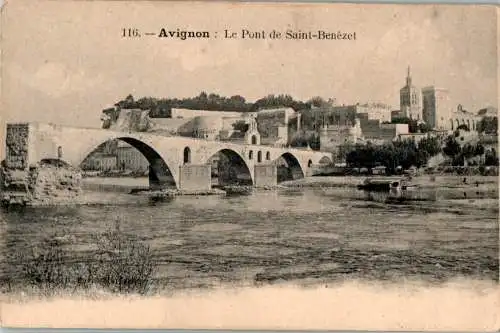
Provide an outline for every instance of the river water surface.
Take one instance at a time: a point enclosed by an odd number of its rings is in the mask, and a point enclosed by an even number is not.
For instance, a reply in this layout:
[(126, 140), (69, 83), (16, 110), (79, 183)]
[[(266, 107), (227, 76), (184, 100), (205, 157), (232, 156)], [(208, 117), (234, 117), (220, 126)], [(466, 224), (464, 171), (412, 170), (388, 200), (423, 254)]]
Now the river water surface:
[(167, 202), (151, 202), (145, 197), (116, 193), (95, 193), (103, 204), (64, 207), (9, 209), (0, 212), (0, 221), (3, 242), (2, 253), (2, 275), (15, 274), (6, 257), (11, 253), (24, 251), (44, 238), (56, 233), (71, 238), (71, 250), (75, 258), (93, 259), (89, 245), (93, 236), (119, 221), (123, 230), (137, 236), (151, 245), (160, 264), (157, 278), (163, 285), (174, 289), (214, 287), (224, 284), (263, 284), (290, 281), (301, 284), (310, 284), (352, 280), (374, 280), (397, 281), (402, 279), (441, 282), (454, 278), (478, 279), (498, 281), (498, 199), (470, 200), (445, 200), (407, 204), (390, 204), (367, 200), (354, 195), (355, 190), (338, 188), (322, 189), (309, 188), (257, 192), (241, 196), (223, 196), (177, 197)]

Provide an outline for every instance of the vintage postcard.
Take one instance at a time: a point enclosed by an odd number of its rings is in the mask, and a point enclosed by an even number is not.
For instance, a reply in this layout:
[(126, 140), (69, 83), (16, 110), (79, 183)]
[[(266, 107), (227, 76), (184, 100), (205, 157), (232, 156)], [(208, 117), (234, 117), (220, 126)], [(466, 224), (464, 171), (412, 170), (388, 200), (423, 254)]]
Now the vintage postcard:
[(491, 331), (500, 329), (498, 186), (498, 7), (491, 5), (441, 5), (131, 1), (11, 1), (4, 3), (1, 16), (0, 315), (4, 327), (368, 330), (420, 330)]

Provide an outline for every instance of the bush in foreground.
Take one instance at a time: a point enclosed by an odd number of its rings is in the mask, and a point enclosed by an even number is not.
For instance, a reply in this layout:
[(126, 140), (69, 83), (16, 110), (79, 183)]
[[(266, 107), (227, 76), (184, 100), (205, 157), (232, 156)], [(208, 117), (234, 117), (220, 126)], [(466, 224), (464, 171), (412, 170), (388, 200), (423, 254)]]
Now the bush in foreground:
[(75, 260), (75, 253), (70, 250), (72, 246), (67, 244), (59, 237), (51, 237), (43, 241), (38, 245), (32, 246), (19, 262), (21, 269), (18, 283), (34, 287), (48, 293), (58, 290), (64, 290), (89, 289), (96, 286), (112, 292), (146, 294), (152, 285), (157, 268), (157, 263), (154, 258), (150, 247), (133, 236), (128, 235), (121, 230), (118, 222), (114, 227), (94, 237), (94, 246), (96, 250), (93, 254), (92, 260)]

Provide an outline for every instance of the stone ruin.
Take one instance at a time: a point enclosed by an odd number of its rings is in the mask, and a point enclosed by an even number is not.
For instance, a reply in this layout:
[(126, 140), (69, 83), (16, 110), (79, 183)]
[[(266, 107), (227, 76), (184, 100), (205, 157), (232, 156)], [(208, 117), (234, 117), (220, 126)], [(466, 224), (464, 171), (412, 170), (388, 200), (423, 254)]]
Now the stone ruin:
[(28, 144), (29, 128), (27, 124), (10, 124), (7, 126), (6, 145), (6, 159), (1, 163), (0, 172), (0, 199), (3, 205), (19, 204), (24, 205), (43, 205), (59, 203), (69, 203), (77, 197), (81, 191), (81, 181), (82, 177), (80, 171), (72, 167), (58, 158), (45, 159), (34, 164), (28, 162)]
[(1, 189), (2, 196), (1, 197), (2, 203), (8, 205), (16, 204), (27, 205), (47, 205), (59, 203), (71, 203), (81, 192), (81, 183), (82, 177), (79, 171), (67, 165), (61, 164), (43, 162), (31, 167), (27, 170), (15, 170), (2, 167), (1, 172), (2, 176)]

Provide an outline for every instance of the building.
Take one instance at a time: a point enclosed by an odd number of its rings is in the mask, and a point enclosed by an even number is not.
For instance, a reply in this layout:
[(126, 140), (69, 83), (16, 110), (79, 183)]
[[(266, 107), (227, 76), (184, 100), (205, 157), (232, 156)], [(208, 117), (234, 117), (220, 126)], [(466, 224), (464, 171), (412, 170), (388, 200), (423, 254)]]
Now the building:
[(409, 140), (414, 141), (417, 145), (417, 147), (419, 143), (422, 139), (431, 137), (433, 135), (430, 133), (402, 133), (397, 135), (396, 140), (405, 141)]
[(144, 172), (148, 171), (149, 165), (148, 161), (141, 152), (132, 146), (122, 141), (119, 141), (116, 151), (116, 165), (118, 169), (123, 170), (130, 170), (136, 172)]
[(322, 151), (327, 151), (331, 152), (341, 160), (343, 159), (339, 154), (342, 146), (350, 145), (354, 145), (363, 142), (363, 134), (361, 128), (359, 119), (356, 119), (354, 123), (331, 125), (326, 125), (321, 129), (320, 134), (320, 146)]
[(408, 71), (406, 79), (406, 85), (400, 89), (400, 110), (405, 117), (416, 120), (423, 120), (422, 109), (422, 94), (420, 89), (414, 85), (413, 85), (410, 71), (410, 67), (408, 67)]
[[(356, 108), (355, 113), (356, 111), (357, 116), (366, 115), (366, 118), (372, 120), (379, 120), (382, 122), (391, 122), (391, 117), (392, 107), (389, 105), (381, 103), (368, 103), (366, 104), (356, 104), (354, 107)], [(339, 107), (333, 107), (336, 108), (341, 108)]]
[(451, 129), (451, 124), (450, 120), (453, 107), (451, 103), (448, 90), (441, 88), (437, 88), (433, 86), (422, 88), (423, 108), (423, 119), (431, 128), (440, 130)]
[(301, 115), (291, 108), (282, 107), (284, 108), (266, 109), (258, 111), (255, 118), (257, 125), (257, 130), (260, 134), (260, 142), (264, 145), (286, 145), (295, 133), (300, 130), (301, 126), (300, 124), (301, 120)]
[(466, 110), (459, 104), (455, 111), (451, 112), (450, 117), (448, 121), (451, 127), (451, 130), (455, 130), (461, 125), (466, 125), (470, 131), (477, 131), (477, 126), (481, 118), (481, 117), (470, 112)]
[(391, 121), (397, 119), (403, 118), (404, 116), (404, 114), (400, 111), (402, 110), (392, 110), (391, 113)]
[(94, 151), (82, 162), (81, 167), (82, 170), (91, 171), (108, 171), (115, 170), (117, 166), (117, 157), (113, 155), (108, 155), (104, 153), (98, 151)]
[(381, 122), (391, 122), (391, 106), (381, 103), (367, 103), (363, 104), (357, 103), (358, 104), (337, 106), (329, 105), (314, 108), (310, 110), (303, 111), (302, 114), (301, 125), (303, 129), (320, 131), (324, 126), (339, 125), (343, 125), (347, 126), (355, 123), (357, 118), (374, 120), (378, 120)]
[(244, 117), (250, 113), (231, 111), (226, 111), (204, 110), (183, 109), (181, 108), (171, 108), (171, 118), (185, 118), (185, 119), (203, 116), (214, 117)]
[(361, 129), (365, 140), (370, 141), (378, 141), (383, 142), (392, 141), (400, 135), (409, 134), (409, 128), (408, 124), (383, 123), (378, 120), (373, 120), (365, 118), (361, 118), (360, 123)]

